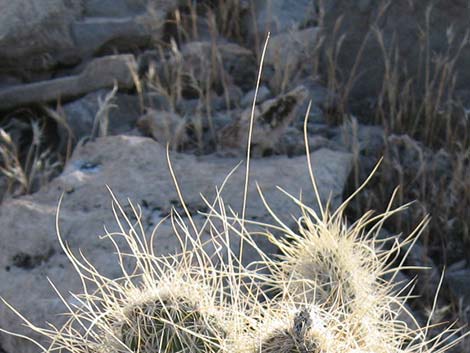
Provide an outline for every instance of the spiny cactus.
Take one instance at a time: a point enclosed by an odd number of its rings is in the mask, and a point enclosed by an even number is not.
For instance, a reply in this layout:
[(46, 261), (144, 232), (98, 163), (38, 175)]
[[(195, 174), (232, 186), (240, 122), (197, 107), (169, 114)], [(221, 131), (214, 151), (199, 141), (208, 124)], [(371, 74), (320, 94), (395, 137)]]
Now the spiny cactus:
[(186, 298), (180, 295), (176, 297), (170, 293), (157, 295), (149, 297), (148, 293), (140, 293), (138, 297), (147, 297), (145, 301), (133, 304), (123, 310), (120, 320), (115, 323), (117, 327), (115, 336), (127, 347), (133, 352), (218, 352), (226, 334), (218, 322), (216, 317), (208, 313), (192, 298)]
[(307, 306), (303, 308), (297, 308), (294, 306), (288, 306), (283, 305), (270, 307), (262, 321), (260, 328), (259, 347), (256, 352), (265, 353), (305, 353), (330, 352), (335, 340), (334, 334), (331, 330), (331, 324), (326, 322), (325, 312), (312, 305)]
[[(347, 200), (334, 212), (322, 208), (317, 212), (290, 194), (291, 199), (299, 205), (302, 215), (297, 222), (297, 228), (289, 227), (280, 221), (278, 225), (265, 225), (269, 229), (283, 229), (285, 233), (281, 238), (276, 237), (268, 231), (267, 236), (280, 250), (279, 262), (268, 258), (265, 263), (272, 273), (269, 284), (277, 289), (280, 294), (272, 300), (282, 303), (301, 303), (315, 306), (319, 311), (333, 319), (325, 321), (325, 330), (336, 344), (328, 347), (312, 348), (311, 352), (371, 352), (378, 353), (401, 352), (417, 352), (428, 353), (441, 350), (436, 347), (446, 345), (440, 336), (435, 342), (441, 341), (434, 346), (426, 339), (427, 329), (414, 329), (399, 319), (399, 315), (404, 313), (419, 326), (412, 315), (405, 310), (405, 303), (409, 295), (398, 291), (393, 277), (403, 266), (391, 267), (391, 260), (396, 259), (401, 249), (415, 240), (427, 222), (427, 218), (423, 220), (412, 234), (401, 241), (396, 238), (384, 239), (380, 237), (380, 231), (383, 224), (391, 215), (402, 210), (405, 206), (376, 215), (369, 212), (354, 223), (348, 224), (343, 212), (351, 198)], [(283, 328), (265, 341), (269, 348), (266, 352), (275, 352), (275, 346), (284, 342), (287, 346), (277, 352), (303, 352), (307, 347), (316, 347), (306, 335), (300, 336), (292, 333), (292, 323), (285, 323)], [(304, 348), (299, 350), (299, 339)], [(392, 274), (392, 278), (385, 279), (387, 274)], [(273, 219), (281, 219), (273, 214)]]

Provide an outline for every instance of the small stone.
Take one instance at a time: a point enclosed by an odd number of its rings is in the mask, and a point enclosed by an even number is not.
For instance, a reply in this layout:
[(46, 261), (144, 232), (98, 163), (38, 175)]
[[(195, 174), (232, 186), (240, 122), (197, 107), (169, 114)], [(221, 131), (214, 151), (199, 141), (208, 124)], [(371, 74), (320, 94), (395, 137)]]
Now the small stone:
[(164, 111), (159, 111), (151, 109), (147, 109), (147, 113), (139, 118), (137, 122), (137, 125), (143, 133), (152, 137), (164, 146), (168, 144), (173, 148), (179, 148), (188, 142), (188, 137), (186, 131), (187, 121), (180, 116), (178, 114)]
[[(266, 85), (261, 85), (259, 89), (256, 101), (257, 104), (263, 102), (271, 96), (271, 93), (269, 89)], [(240, 105), (244, 108), (251, 106), (253, 102), (255, 95), (256, 90), (254, 89), (245, 94), (241, 100)]]

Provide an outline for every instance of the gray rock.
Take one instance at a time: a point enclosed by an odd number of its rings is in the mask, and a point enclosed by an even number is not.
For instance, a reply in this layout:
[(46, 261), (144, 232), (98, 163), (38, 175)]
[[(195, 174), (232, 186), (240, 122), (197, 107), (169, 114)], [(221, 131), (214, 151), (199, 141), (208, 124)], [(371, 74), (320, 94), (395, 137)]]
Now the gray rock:
[[(414, 268), (410, 270), (410, 274), (417, 277), (417, 290), (420, 295), (425, 295), (431, 298), (438, 288), (441, 275), (432, 258), (428, 254), (426, 249), (418, 240), (412, 248), (406, 260), (405, 264)], [(442, 303), (442, 299), (439, 297), (439, 303)], [(409, 246), (405, 249), (408, 250)]]
[[(73, 134), (73, 138), (76, 142), (91, 135), (95, 118), (100, 108), (100, 103), (110, 92), (105, 89), (90, 93), (79, 99), (63, 105), (63, 111), (67, 123)], [(109, 135), (114, 135), (126, 133), (133, 129), (136, 125), (137, 120), (140, 115), (140, 107), (138, 97), (121, 93), (117, 93), (111, 101), (112, 106), (109, 111), (108, 132)], [(62, 127), (59, 132), (63, 147), (66, 145), (68, 138), (68, 132)]]
[(17, 78), (13, 76), (7, 75), (0, 75), (0, 90), (7, 87), (21, 84), (22, 82)]
[(143, 24), (138, 22), (134, 17), (129, 17), (117, 18), (108, 17), (104, 18), (90, 18), (72, 23), (72, 32), (76, 45), (81, 57), (86, 57), (91, 55), (100, 50), (103, 50), (109, 44), (116, 48), (123, 50), (137, 47), (149, 42), (151, 38), (151, 34)]
[(315, 56), (315, 49), (317, 46), (318, 28), (312, 27), (302, 30), (294, 30), (277, 34), (271, 37), (266, 51), (265, 62), (266, 66), (272, 70), (272, 75), (264, 74), (268, 78), (269, 86), (273, 92), (279, 93), (284, 92), (289, 88), (292, 83), (296, 85), (306, 77), (312, 77), (313, 59)]
[[(255, 107), (254, 114), (254, 120), (251, 143), (252, 145), (252, 155), (258, 157), (271, 154), (279, 150), (279, 142), (281, 137), (292, 122), (295, 121), (299, 114), (299, 108), (308, 97), (308, 92), (304, 86), (299, 86), (283, 95), (270, 99)], [(218, 139), (220, 143), (220, 148), (231, 153), (244, 155), (248, 140), (247, 139), (252, 111), (252, 108), (246, 108), (241, 114), (241, 116), (230, 124), (218, 131)]]
[(450, 289), (454, 296), (458, 298), (463, 300), (463, 308), (470, 306), (470, 271), (469, 267), (464, 269), (461, 269), (450, 272), (447, 273), (445, 277), (448, 285)]
[(56, 64), (60, 56), (65, 57), (74, 49), (74, 43), (69, 28), (73, 20), (79, 18), (82, 9), (80, 0), (48, 0), (39, 2), (34, 0), (0, 0), (0, 70), (7, 70), (16, 67), (29, 68), (37, 71), (43, 68), (47, 68)]
[[(142, 220), (149, 235), (153, 225), (167, 215), (172, 206), (178, 207), (178, 197), (167, 167), (165, 147), (148, 138), (118, 136), (102, 138), (77, 147), (72, 158), (61, 175), (35, 194), (3, 202), (0, 214), (0, 224), (2, 228), (0, 246), (0, 295), (34, 323), (44, 326), (46, 321), (59, 326), (65, 318), (56, 315), (66, 310), (45, 278), (50, 278), (58, 287), (67, 302), (73, 301), (69, 292), (81, 292), (80, 282), (58, 245), (55, 233), (55, 216), (59, 196), (65, 192), (60, 212), (59, 225), (62, 236), (75, 254), (80, 249), (89, 261), (105, 275), (115, 278), (121, 275), (114, 247), (110, 241), (97, 238), (103, 231), (103, 223), (111, 233), (117, 230), (105, 185), (109, 185), (119, 200), (130, 199), (142, 205)], [(312, 206), (316, 205), (304, 157), (293, 158), (277, 157), (253, 160), (247, 211), (247, 218), (262, 221), (272, 221), (257, 192), (255, 182), (258, 182), (268, 202), (283, 221), (289, 222), (300, 215), (300, 210), (277, 189), (277, 185), (296, 196), (302, 191), (302, 200)], [(223, 159), (212, 156), (196, 157), (171, 152), (172, 163), (186, 202), (198, 225), (203, 221), (195, 212), (205, 206), (199, 194), (205, 194), (210, 201), (215, 194), (215, 185), (221, 185), (226, 175), (238, 164), (239, 159)], [(340, 201), (343, 187), (351, 166), (351, 156), (347, 154), (322, 149), (311, 155), (317, 181), (322, 199), (326, 200), (331, 191), (335, 206)], [(241, 209), (244, 180), (244, 168), (238, 168), (230, 179), (222, 194), (226, 204), (236, 210)], [(169, 223), (164, 223), (158, 230), (155, 251), (159, 254), (173, 253), (180, 247)], [(8, 352), (37, 353), (37, 346), (16, 337), (0, 334), (3, 347)], [(4, 306), (0, 304), (0, 328), (38, 337), (20, 325), (20, 320)], [(246, 261), (256, 258), (254, 252), (246, 250)], [(19, 223), (18, 219), (29, 219)], [(274, 249), (265, 248), (268, 252)]]
[(150, 136), (164, 146), (169, 144), (172, 149), (176, 149), (181, 146), (183, 146), (187, 142), (189, 138), (186, 131), (187, 125), (187, 121), (180, 116), (178, 114), (164, 111), (159, 111), (151, 109), (147, 109), (146, 113), (138, 119), (137, 125), (146, 136)]
[(299, 81), (308, 91), (308, 98), (299, 109), (304, 114), (299, 117), (295, 123), (298, 128), (302, 130), (309, 102), (311, 101), (311, 105), (310, 112), (308, 117), (309, 131), (313, 133), (317, 128), (323, 124), (326, 124), (326, 116), (324, 111), (329, 109), (336, 98), (329, 90), (315, 80), (310, 78)]
[(291, 30), (297, 30), (315, 20), (317, 16), (316, 6), (317, 0), (286, 0), (282, 1), (276, 0), (254, 0), (255, 16), (257, 26), (256, 30), (252, 27), (253, 19), (248, 17), (246, 25), (251, 37), (257, 35), (260, 40), (263, 41), (268, 31), (274, 34)]
[(0, 72), (19, 72), (23, 75), (48, 70), (62, 64), (69, 66), (81, 62), (92, 54), (105, 49), (125, 50), (147, 43), (152, 39), (159, 39), (163, 32), (163, 26), (167, 13), (178, 6), (178, 0), (118, 0), (114, 1), (76, 0), (46, 0), (39, 3), (33, 0), (20, 0), (14, 1), (0, 0)]
[(146, 10), (146, 6), (145, 1), (127, 0), (84, 0), (84, 17), (127, 17), (131, 15), (143, 14)]
[[(259, 87), (259, 89), (256, 101), (257, 104), (263, 102), (271, 96), (271, 93), (268, 87), (264, 85), (263, 85)], [(253, 89), (246, 93), (241, 100), (240, 104), (242, 108), (245, 108), (251, 106), (255, 97), (255, 89)]]
[[(435, 4), (430, 14), (428, 43), (430, 52), (433, 58), (446, 54), (448, 47), (448, 35), (454, 35), (451, 52), (452, 60), (456, 57), (457, 49), (461, 44), (468, 29), (468, 2), (464, 0), (424, 0), (420, 1), (396, 0), (389, 2), (389, 6), (380, 19), (378, 19), (382, 1), (375, 1), (328, 0), (323, 2), (325, 15), (322, 35), (327, 46), (336, 45), (332, 41), (333, 37), (339, 38), (346, 35), (339, 53), (337, 63), (338, 72), (342, 74), (344, 78), (348, 78), (355, 63), (360, 47), (365, 43), (362, 56), (357, 67), (356, 74), (362, 78), (356, 81), (352, 93), (352, 102), (359, 103), (358, 99), (366, 99), (372, 97), (376, 97), (382, 87), (384, 67), (383, 53), (373, 31), (374, 26), (383, 33), (383, 43), (386, 51), (391, 53), (394, 43), (399, 45), (397, 55), (400, 59), (399, 68), (406, 68), (406, 80), (423, 78), (424, 66), (421, 61), (420, 51), (424, 44), (423, 36), (426, 29), (426, 12), (430, 5)], [(470, 76), (470, 48), (467, 44), (456, 63), (455, 69), (458, 73), (456, 87), (461, 88), (467, 86)], [(342, 16), (339, 32), (334, 30), (337, 21)]]
[(177, 0), (160, 0), (156, 1), (144, 0), (122, 0), (112, 4), (108, 1), (100, 2), (91, 1), (85, 4), (85, 15), (90, 15), (73, 22), (71, 28), (77, 53), (82, 59), (98, 52), (110, 52), (114, 50), (124, 51), (151, 44), (152, 40), (159, 39), (162, 35), (167, 12), (177, 7)]
[(380, 126), (359, 124), (355, 117), (352, 117), (350, 121), (345, 122), (341, 127), (337, 129), (337, 133), (333, 139), (336, 143), (343, 145), (348, 150), (355, 151), (359, 154), (370, 156), (374, 156), (378, 159), (383, 153), (385, 145), (385, 130)]
[(294, 67), (299, 66), (302, 62), (309, 61), (312, 57), (313, 52), (317, 44), (319, 29), (318, 27), (311, 27), (306, 29), (286, 32), (274, 35), (270, 38), (267, 49), (264, 63), (276, 66), (288, 67), (286, 66)]
[(89, 63), (79, 75), (22, 85), (17, 85), (0, 90), (0, 110), (6, 110), (29, 104), (40, 103), (46, 103), (60, 99), (65, 100), (72, 98), (103, 88), (113, 87), (115, 81), (120, 88), (130, 88), (134, 85), (130, 69), (131, 66), (135, 66), (134, 55), (114, 55), (96, 59)]

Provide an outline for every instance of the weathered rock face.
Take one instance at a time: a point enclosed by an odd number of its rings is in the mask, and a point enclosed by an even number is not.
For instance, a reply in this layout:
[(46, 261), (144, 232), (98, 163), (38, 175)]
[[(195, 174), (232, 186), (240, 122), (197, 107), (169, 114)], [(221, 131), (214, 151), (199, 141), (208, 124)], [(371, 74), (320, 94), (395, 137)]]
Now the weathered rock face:
[[(371, 31), (372, 26), (376, 25), (383, 35), (383, 42), (386, 50), (390, 51), (394, 44), (398, 45), (401, 61), (400, 68), (407, 68), (408, 73), (406, 78), (417, 77), (419, 67), (424, 68), (420, 60), (420, 52), (425, 44), (422, 38), (423, 33), (426, 29), (426, 12), (431, 3), (435, 4), (430, 13), (429, 22), (429, 51), (433, 56), (445, 54), (448, 47), (448, 29), (452, 27), (452, 32), (454, 36), (451, 53), (456, 53), (458, 47), (461, 43), (468, 28), (468, 19), (469, 13), (468, 2), (464, 0), (423, 0), (419, 1), (399, 0), (389, 1), (389, 5), (383, 15), (379, 17), (382, 1), (372, 1), (324, 0), (325, 10), (324, 26), (323, 35), (327, 36), (326, 45), (331, 45), (333, 36), (339, 37), (345, 33), (345, 39), (338, 57), (338, 68), (346, 80), (355, 62), (358, 52), (367, 35), (366, 44), (356, 73), (361, 75), (354, 88), (353, 93), (354, 98), (363, 98), (377, 95), (382, 85), (383, 79), (384, 57), (377, 40), (377, 36)], [(462, 85), (470, 79), (470, 48), (468, 47), (463, 51), (457, 64), (458, 76), (457, 86)], [(338, 18), (343, 15), (339, 32), (334, 33), (335, 24)]]
[[(45, 320), (59, 326), (64, 318), (56, 315), (67, 310), (45, 278), (48, 277), (58, 286), (67, 301), (73, 302), (69, 292), (80, 292), (80, 281), (60, 248), (55, 233), (55, 217), (59, 195), (65, 192), (59, 219), (61, 235), (75, 253), (80, 249), (84, 254), (103, 274), (113, 277), (121, 276), (111, 241), (101, 240), (97, 236), (104, 234), (103, 225), (111, 232), (118, 230), (111, 209), (111, 199), (104, 185), (108, 184), (124, 205), (127, 197), (142, 206), (144, 227), (148, 232), (169, 213), (172, 206), (178, 207), (178, 198), (167, 167), (165, 148), (149, 138), (117, 136), (102, 138), (78, 147), (63, 174), (35, 194), (4, 202), (0, 210), (0, 294), (35, 324), (44, 325)], [(298, 197), (302, 189), (302, 201), (315, 205), (305, 157), (290, 158), (282, 157), (252, 160), (247, 217), (261, 221), (268, 221), (270, 217), (256, 191), (255, 180), (259, 183), (272, 209), (286, 222), (291, 222), (291, 215), (300, 215), (298, 209), (286, 196), (276, 189), (277, 185)], [(186, 202), (198, 225), (203, 219), (194, 212), (206, 206), (198, 193), (205, 194), (210, 202), (215, 194), (215, 185), (221, 185), (226, 175), (238, 164), (239, 160), (219, 158), (213, 156), (197, 157), (190, 155), (171, 153), (172, 163)], [(340, 200), (344, 183), (351, 167), (350, 154), (323, 149), (312, 153), (312, 161), (321, 195), (324, 200), (331, 194), (335, 205)], [(224, 201), (236, 211), (241, 207), (244, 181), (244, 168), (238, 168), (229, 181), (222, 194)], [(158, 229), (156, 244), (156, 253), (166, 254), (175, 252), (179, 244), (170, 225), (167, 221)], [(2, 334), (0, 338), (4, 349), (8, 352), (37, 353), (37, 347), (24, 340)], [(0, 327), (16, 332), (32, 334), (20, 325), (20, 320), (4, 306), (0, 304)], [(245, 253), (247, 262), (255, 257), (248, 249)], [(265, 243), (260, 244), (268, 252), (275, 251)]]
[(162, 32), (164, 20), (168, 12), (177, 6), (177, 0), (139, 1), (126, 0), (116, 1), (47, 0), (39, 2), (34, 0), (20, 0), (16, 1), (0, 0), (0, 72), (11, 72), (23, 74), (25, 80), (29, 79), (28, 71), (40, 71), (52, 68), (59, 64), (70, 65), (78, 63), (83, 59), (105, 49), (109, 44), (113, 48), (124, 49), (141, 45), (156, 37), (159, 38)]
[(71, 22), (79, 17), (81, 12), (81, 0), (48, 0), (39, 2), (32, 0), (20, 0), (16, 1), (0, 0), (0, 60), (1, 66), (16, 66), (19, 58), (23, 59), (26, 66), (49, 66), (54, 59), (50, 56), (56, 57), (58, 53), (65, 54), (73, 49), (74, 42), (69, 29)]

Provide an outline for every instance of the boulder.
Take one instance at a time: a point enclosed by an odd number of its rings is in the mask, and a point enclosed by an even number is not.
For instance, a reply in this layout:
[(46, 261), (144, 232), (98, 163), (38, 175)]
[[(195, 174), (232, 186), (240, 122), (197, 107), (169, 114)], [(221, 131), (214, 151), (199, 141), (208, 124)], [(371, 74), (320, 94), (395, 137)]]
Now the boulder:
[[(71, 29), (75, 42), (79, 57), (86, 58), (101, 52), (111, 51), (116, 48), (122, 51), (133, 49), (142, 46), (150, 44), (151, 36), (148, 29), (143, 22), (138, 21), (133, 17), (124, 17), (120, 18), (108, 17), (103, 18), (87, 18), (73, 23)], [(162, 18), (158, 19), (163, 23), (163, 18)]]
[(122, 0), (110, 1), (80, 0), (45, 0), (40, 2), (33, 0), (0, 0), (0, 73), (15, 73), (22, 76), (27, 81), (34, 80), (37, 72), (49, 70), (59, 65), (69, 66), (80, 63), (94, 54), (105, 51), (131, 49), (162, 37), (163, 26), (167, 13), (178, 6), (178, 0)]
[[(112, 91), (103, 89), (88, 94), (81, 98), (63, 105), (63, 113), (68, 126), (73, 136), (73, 141), (77, 142), (84, 138), (91, 136), (96, 117), (99, 113), (101, 104)], [(138, 96), (121, 93), (115, 93), (115, 95), (111, 97), (109, 109), (107, 113), (108, 120), (107, 123), (107, 135), (115, 135), (128, 133), (135, 128), (138, 117), (139, 118), (141, 109)], [(69, 136), (69, 132), (63, 127), (59, 125), (59, 131), (60, 143), (62, 147), (66, 147)]]
[(7, 110), (31, 104), (38, 104), (70, 99), (95, 91), (102, 88), (110, 88), (116, 83), (119, 88), (129, 88), (133, 87), (134, 83), (131, 72), (131, 68), (136, 65), (133, 55), (122, 54), (124, 55), (115, 55), (98, 58), (90, 62), (80, 74), (56, 79), (27, 84), (11, 86), (0, 90), (0, 110)]
[(72, 22), (80, 17), (82, 9), (80, 0), (47, 0), (39, 2), (34, 0), (0, 0), (0, 70), (28, 67), (37, 71), (41, 69), (50, 67), (56, 64), (58, 60), (64, 60), (73, 51), (74, 43), (69, 27)]
[[(142, 221), (148, 236), (155, 225), (167, 215), (172, 207), (182, 210), (167, 165), (165, 148), (150, 138), (115, 136), (102, 138), (78, 146), (63, 173), (44, 188), (32, 195), (5, 201), (0, 210), (0, 225), (3, 230), (0, 234), (0, 295), (34, 323), (44, 327), (46, 321), (59, 326), (65, 318), (56, 315), (67, 310), (45, 278), (51, 278), (68, 303), (75, 302), (70, 293), (81, 292), (80, 281), (60, 247), (55, 234), (55, 218), (59, 196), (65, 192), (59, 216), (59, 227), (62, 237), (78, 257), (78, 250), (105, 275), (115, 278), (121, 275), (112, 241), (97, 237), (104, 234), (103, 225), (111, 232), (118, 231), (111, 207), (111, 198), (104, 185), (109, 185), (126, 210), (130, 210), (124, 201), (128, 198), (142, 206)], [(292, 217), (300, 217), (300, 209), (275, 187), (279, 186), (298, 197), (302, 190), (302, 200), (315, 207), (315, 202), (305, 157), (273, 157), (252, 161), (247, 214), (248, 220), (273, 221), (257, 193), (255, 182), (258, 182), (274, 212), (285, 222), (292, 223)], [(238, 164), (239, 160), (219, 158), (212, 155), (199, 157), (171, 152), (170, 158), (187, 205), (197, 224), (201, 224), (203, 219), (196, 210), (207, 210), (200, 193), (212, 200), (215, 194), (215, 186), (221, 184), (228, 173)], [(341, 199), (342, 189), (351, 166), (350, 154), (321, 149), (311, 154), (314, 172), (323, 202), (331, 195), (335, 206)], [(227, 205), (237, 211), (241, 209), (244, 180), (244, 170), (240, 166), (229, 180), (222, 194)], [(158, 230), (155, 245), (157, 254), (173, 253), (180, 247), (169, 222), (165, 222)], [(5, 306), (0, 305), (0, 325), (3, 329), (30, 335), (44, 344), (44, 340), (20, 325), (21, 320)], [(34, 353), (38, 350), (31, 342), (1, 333), (0, 339), (6, 352)], [(247, 249), (245, 261), (256, 259), (255, 252)], [(276, 250), (261, 241), (261, 245), (268, 253)], [(118, 244), (124, 240), (116, 236)]]
[[(361, 75), (355, 82), (352, 92), (352, 100), (360, 104), (360, 100), (377, 96), (380, 92), (384, 77), (384, 55), (373, 29), (377, 29), (382, 33), (384, 49), (390, 54), (394, 48), (398, 49), (397, 55), (400, 59), (399, 66), (400, 74), (406, 67), (406, 74), (402, 77), (407, 80), (412, 78), (418, 81), (418, 77), (424, 78), (423, 50), (427, 40), (429, 45), (430, 61), (446, 54), (449, 47), (448, 39), (452, 37), (453, 41), (450, 47), (450, 55), (452, 59), (457, 58), (457, 51), (463, 40), (468, 29), (468, 2), (464, 0), (425, 0), (419, 1), (399, 0), (387, 1), (388, 7), (382, 12), (384, 1), (372, 1), (324, 0), (324, 24), (321, 36), (325, 37), (325, 45), (330, 48), (336, 45), (335, 40), (344, 36), (337, 58), (337, 71), (345, 83), (351, 74), (362, 45), (364, 46), (354, 75)], [(467, 45), (460, 54), (456, 63), (457, 80), (456, 88), (460, 88), (467, 84), (470, 77), (470, 47)], [(341, 20), (337, 32), (335, 29), (340, 18)], [(429, 28), (426, 24), (429, 13)], [(419, 81), (418, 86), (422, 87), (423, 82)], [(323, 69), (327, 69), (327, 59)]]

